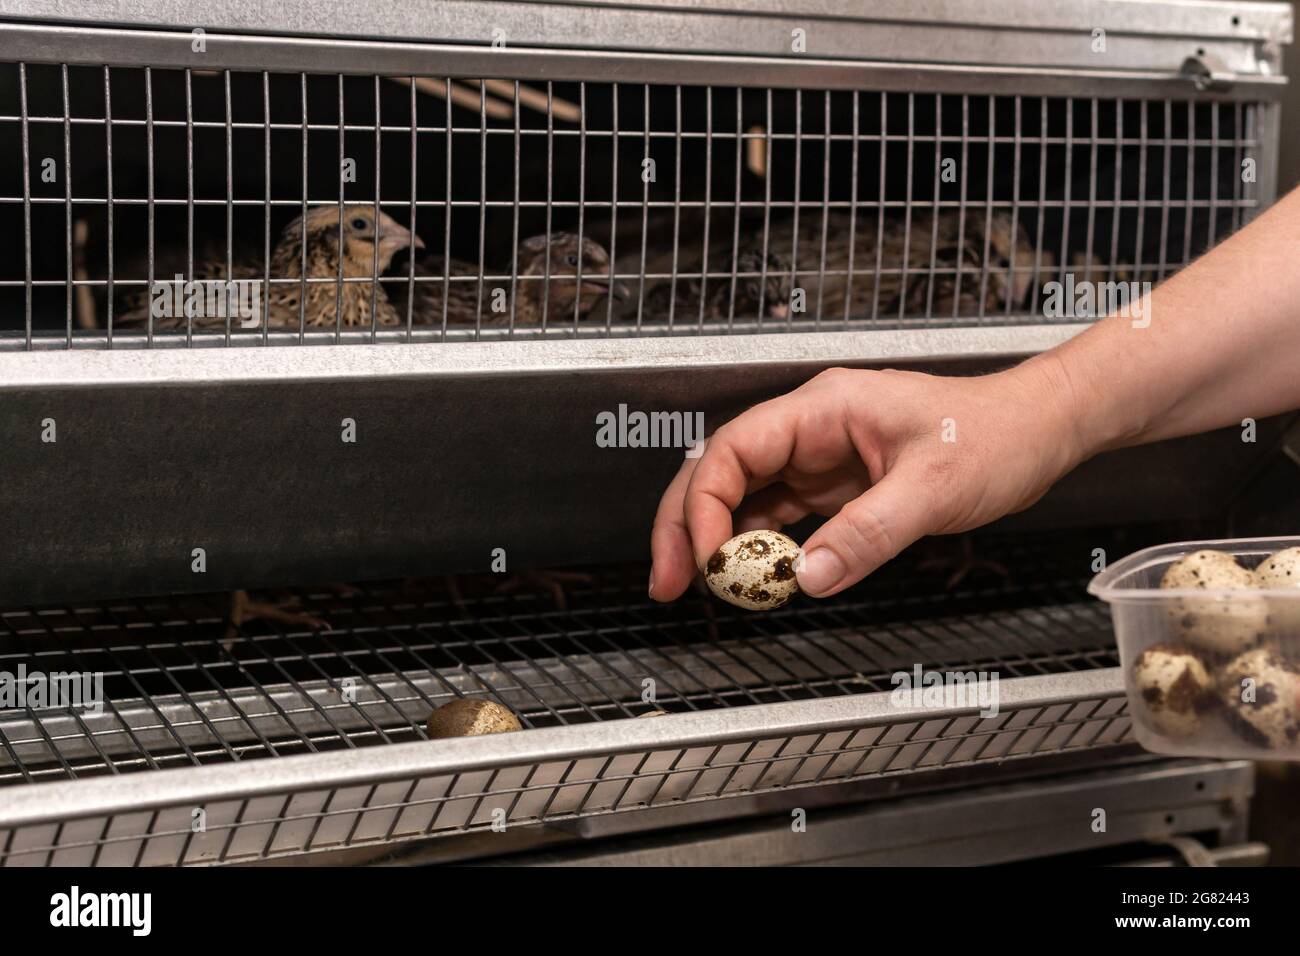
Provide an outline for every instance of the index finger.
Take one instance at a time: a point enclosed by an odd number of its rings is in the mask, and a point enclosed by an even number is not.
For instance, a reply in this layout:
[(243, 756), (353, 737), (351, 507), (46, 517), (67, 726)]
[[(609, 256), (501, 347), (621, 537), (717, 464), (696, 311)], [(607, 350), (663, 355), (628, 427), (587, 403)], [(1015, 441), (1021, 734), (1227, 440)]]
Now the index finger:
[(787, 394), (751, 408), (719, 429), (711, 438), (689, 479), (684, 500), (685, 521), (697, 566), (702, 569), (716, 549), (732, 536), (732, 513), (747, 495), (773, 483), (790, 461), (796, 442), (798, 400)]
[(665, 601), (676, 599), (688, 587), (696, 573), (689, 536), (685, 526), (683, 504), (686, 488), (699, 459), (690, 457), (684, 461), (661, 498), (651, 534), (652, 567), (650, 585), (650, 598)]

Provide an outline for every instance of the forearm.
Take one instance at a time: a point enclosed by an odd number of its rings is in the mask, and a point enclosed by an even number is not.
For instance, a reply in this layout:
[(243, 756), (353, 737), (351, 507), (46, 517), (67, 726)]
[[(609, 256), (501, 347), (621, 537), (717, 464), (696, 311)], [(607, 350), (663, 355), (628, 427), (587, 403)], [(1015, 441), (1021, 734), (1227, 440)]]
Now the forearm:
[(1247, 227), (1153, 291), (1143, 305), (1151, 324), (1136, 328), (1131, 317), (1111, 316), (1064, 344), (1025, 363), (1016, 373), (1042, 380), (1066, 408), (1080, 460), (1103, 450), (1185, 435), (1300, 408), (1300, 190), (1295, 190)]

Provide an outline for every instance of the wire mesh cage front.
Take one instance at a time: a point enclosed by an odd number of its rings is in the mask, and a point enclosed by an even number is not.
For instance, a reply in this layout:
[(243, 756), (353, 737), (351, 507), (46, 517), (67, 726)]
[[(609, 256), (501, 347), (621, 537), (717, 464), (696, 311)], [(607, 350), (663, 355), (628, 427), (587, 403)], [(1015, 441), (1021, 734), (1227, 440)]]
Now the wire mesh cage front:
[[(651, 603), (643, 595), (643, 569), (603, 569), (558, 607), (549, 595), (496, 594), (492, 583), (465, 577), (452, 589), (437, 581), (371, 586), (344, 596), (330, 590), (302, 592), (303, 604), (329, 624), (322, 632), (259, 621), (232, 633), (219, 600), (200, 597), (108, 602), (100, 605), (11, 610), (0, 614), (0, 669), (30, 675), (99, 674), (103, 682), (101, 710), (18, 706), (0, 710), (0, 786), (12, 795), (46, 783), (76, 789), (146, 775), (150, 780), (130, 812), (18, 828), (0, 812), (0, 861), (7, 864), (224, 862), (481, 829), (505, 821), (513, 825), (846, 780), (1123, 744), (1131, 730), (1118, 682), (1107, 692), (1012, 704), (990, 714), (887, 707), (882, 721), (833, 732), (764, 721), (765, 733), (743, 734), (727, 718), (773, 704), (825, 701), (894, 690), (914, 665), (1001, 675), (1002, 680), (1101, 673), (1118, 663), (1105, 608), (1084, 602), (1072, 549), (1038, 541), (1003, 541), (985, 554), (1035, 570), (1011, 580), (985, 569), (944, 591), (953, 553), (917, 554), (836, 601), (789, 607), (757, 619), (698, 597), (670, 607)], [(504, 750), (487, 766), (382, 783), (396, 746), (425, 740), (425, 719), (434, 708), (459, 696), (488, 697), (509, 706), (528, 729), (586, 729), (593, 740), (633, 718), (664, 710), (661, 742), (670, 740), (674, 714), (717, 716), (696, 744), (637, 750), (606, 741), (605, 755), (512, 761)], [(241, 788), (232, 799), (167, 799), (188, 774), (283, 757), (372, 753), (374, 784), (350, 789), (307, 787), (260, 798)], [(204, 811), (204, 828), (191, 828), (195, 807)]]
[(0, 67), (1, 227), (24, 241), (0, 274), (0, 342), (10, 348), (463, 339), (508, 336), (605, 336), (1070, 321), (1087, 318), (1049, 303), (1046, 284), (1073, 279), (1120, 284), (1158, 282), (1242, 224), (1260, 204), (1251, 170), (1263, 153), (1254, 102), (1164, 98), (953, 94), (426, 77), (119, 68), (17, 63)]

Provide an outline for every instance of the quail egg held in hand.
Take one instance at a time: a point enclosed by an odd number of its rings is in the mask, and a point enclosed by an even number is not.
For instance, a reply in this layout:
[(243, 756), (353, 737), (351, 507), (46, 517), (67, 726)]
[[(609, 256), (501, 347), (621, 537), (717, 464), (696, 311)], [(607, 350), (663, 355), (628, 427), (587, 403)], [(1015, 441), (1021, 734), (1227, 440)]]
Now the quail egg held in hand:
[(728, 540), (709, 558), (705, 570), (705, 580), (710, 590), (718, 597), (734, 605), (751, 610), (765, 610), (777, 608), (787, 603), (799, 590), (794, 566), (800, 552), (799, 545), (786, 535), (770, 530), (744, 532)]

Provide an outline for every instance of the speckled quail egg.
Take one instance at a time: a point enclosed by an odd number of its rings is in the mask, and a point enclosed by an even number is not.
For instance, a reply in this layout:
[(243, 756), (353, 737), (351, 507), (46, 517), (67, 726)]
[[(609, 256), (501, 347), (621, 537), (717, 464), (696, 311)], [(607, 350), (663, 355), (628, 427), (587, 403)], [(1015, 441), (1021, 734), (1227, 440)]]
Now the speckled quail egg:
[(1213, 683), (1200, 657), (1189, 648), (1171, 644), (1159, 644), (1146, 648), (1133, 665), (1133, 681), (1141, 701), (1137, 715), (1144, 725), (1159, 734), (1169, 737), (1188, 737), (1200, 728), (1203, 715), (1217, 705)]
[(767, 529), (740, 533), (726, 542), (708, 559), (705, 571), (706, 584), (716, 596), (734, 605), (751, 610), (766, 610), (783, 606), (799, 590), (794, 565), (800, 550), (796, 542), (784, 534)]
[(1204, 650), (1227, 656), (1235, 654), (1255, 645), (1267, 626), (1269, 605), (1258, 592), (1259, 588), (1254, 572), (1239, 565), (1231, 554), (1203, 549), (1188, 555), (1169, 566), (1161, 581), (1161, 588), (1255, 591), (1232, 597), (1177, 597), (1168, 602), (1167, 610), (1173, 635)]
[(435, 709), (427, 720), (428, 736), (433, 739), (503, 733), (521, 730), (522, 726), (516, 716), (507, 708), (493, 701), (482, 699), (461, 698)]
[(1255, 570), (1256, 580), (1260, 587), (1267, 590), (1293, 591), (1293, 596), (1288, 597), (1278, 596), (1269, 600), (1270, 631), (1280, 636), (1288, 636), (1300, 642), (1300, 547), (1292, 547), (1277, 552), (1265, 559)]
[(1233, 659), (1224, 669), (1221, 675), (1222, 697), (1226, 706), (1230, 725), (1245, 740), (1259, 747), (1275, 748), (1293, 748), (1300, 745), (1300, 672), (1293, 661), (1287, 661), (1273, 648), (1261, 647), (1246, 652)]

